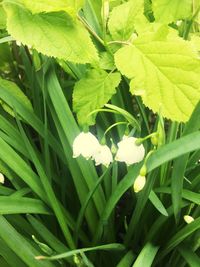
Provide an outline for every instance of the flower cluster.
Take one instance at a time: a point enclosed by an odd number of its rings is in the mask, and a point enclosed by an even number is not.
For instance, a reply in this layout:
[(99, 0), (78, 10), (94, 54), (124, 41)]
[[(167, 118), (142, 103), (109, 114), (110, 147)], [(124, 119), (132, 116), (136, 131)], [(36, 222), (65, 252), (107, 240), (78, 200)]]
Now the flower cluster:
[[(75, 158), (81, 155), (87, 159), (93, 159), (96, 165), (104, 164), (107, 168), (112, 161), (113, 163), (113, 156), (110, 149), (107, 145), (103, 145), (99, 143), (99, 142), (95, 136), (89, 132), (87, 133), (81, 132), (75, 139), (73, 143), (73, 157)], [(128, 166), (132, 164), (137, 163), (143, 160), (145, 154), (145, 150), (143, 145), (136, 142), (139, 139), (132, 137), (124, 136), (122, 140), (117, 144), (118, 148), (116, 155), (115, 160), (121, 162), (125, 162)]]

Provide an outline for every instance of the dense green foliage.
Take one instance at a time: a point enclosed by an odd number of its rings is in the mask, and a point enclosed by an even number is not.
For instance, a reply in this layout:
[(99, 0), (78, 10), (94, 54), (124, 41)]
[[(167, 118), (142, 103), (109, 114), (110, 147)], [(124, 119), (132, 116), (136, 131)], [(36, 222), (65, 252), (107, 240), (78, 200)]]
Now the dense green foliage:
[[(200, 262), (200, 164), (200, 60), (199, 56), (200, 46), (200, 0), (131, 0), (127, 1), (115, 0), (47, 0), (39, 1), (17, 0), (2, 0), (0, 8), (0, 173), (4, 175), (5, 181), (1, 180), (0, 191), (0, 267), (81, 266), (114, 267), (183, 266), (200, 267)], [(109, 164), (95, 166), (92, 159), (87, 160), (82, 156), (73, 158), (73, 142), (81, 131), (88, 131), (88, 127), (103, 145), (107, 144), (112, 150), (114, 161)], [(118, 143), (128, 134), (137, 138), (137, 145), (145, 148), (144, 160), (135, 160), (136, 164), (124, 164), (115, 158)], [(144, 184), (136, 184), (138, 177), (145, 177)], [(126, 154), (118, 156), (122, 158), (129, 154), (129, 147)]]

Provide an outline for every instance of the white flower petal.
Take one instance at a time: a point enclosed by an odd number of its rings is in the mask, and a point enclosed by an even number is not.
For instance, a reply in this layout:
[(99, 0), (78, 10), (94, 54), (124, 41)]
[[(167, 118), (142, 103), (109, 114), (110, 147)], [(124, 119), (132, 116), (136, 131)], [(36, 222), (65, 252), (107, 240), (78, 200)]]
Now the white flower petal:
[(5, 178), (3, 174), (1, 172), (0, 174), (0, 183), (4, 184)]
[(145, 150), (143, 145), (142, 144), (138, 146), (135, 142), (136, 142), (137, 138), (124, 136), (122, 142), (121, 140), (118, 144), (118, 150), (115, 158), (117, 161), (124, 162), (128, 165), (130, 165), (136, 163), (137, 163), (143, 160), (145, 154)]
[(137, 193), (143, 189), (146, 183), (146, 177), (144, 176), (139, 175), (136, 179), (133, 186), (135, 194), (136, 193)]
[(194, 221), (194, 218), (193, 217), (189, 215), (185, 215), (184, 218), (185, 222), (188, 224), (189, 224)]
[(75, 158), (81, 155), (87, 159), (91, 158), (99, 149), (100, 144), (95, 136), (89, 132), (87, 133), (81, 132), (75, 139), (73, 143), (73, 157)]
[(95, 165), (99, 165), (102, 164), (107, 167), (109, 166), (109, 164), (113, 161), (113, 157), (110, 149), (107, 145), (100, 145), (99, 150), (96, 154), (94, 154), (93, 158), (95, 161)]

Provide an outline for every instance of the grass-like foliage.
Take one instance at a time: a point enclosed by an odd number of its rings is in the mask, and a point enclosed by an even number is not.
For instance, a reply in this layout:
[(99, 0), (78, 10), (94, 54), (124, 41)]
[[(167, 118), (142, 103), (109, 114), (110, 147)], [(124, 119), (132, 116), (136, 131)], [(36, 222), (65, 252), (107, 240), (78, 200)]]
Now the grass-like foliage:
[(0, 4), (0, 267), (51, 267), (55, 266), (100, 267), (159, 267), (167, 266), (174, 267), (200, 267), (200, 101), (200, 34), (199, 1), (133, 0), (126, 1), (114, 0), (62, 0), (54, 1), (2, 0)]

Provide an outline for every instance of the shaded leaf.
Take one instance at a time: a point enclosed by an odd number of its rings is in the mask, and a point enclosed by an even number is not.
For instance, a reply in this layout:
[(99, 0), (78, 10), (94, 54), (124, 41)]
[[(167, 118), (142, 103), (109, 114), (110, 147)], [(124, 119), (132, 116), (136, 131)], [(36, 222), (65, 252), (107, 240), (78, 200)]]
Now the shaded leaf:
[(92, 70), (87, 73), (86, 77), (82, 79), (75, 84), (73, 98), (73, 106), (74, 110), (77, 114), (79, 123), (83, 125), (87, 123), (91, 125), (95, 123), (95, 116), (88, 116), (90, 112), (94, 111), (96, 109), (100, 108), (110, 100), (112, 96), (116, 92), (116, 88), (120, 82), (120, 73), (108, 73), (102, 70), (98, 71), (99, 70)]

